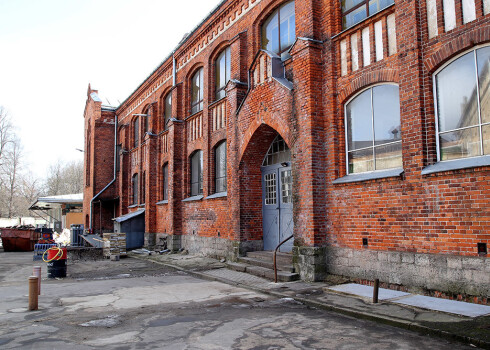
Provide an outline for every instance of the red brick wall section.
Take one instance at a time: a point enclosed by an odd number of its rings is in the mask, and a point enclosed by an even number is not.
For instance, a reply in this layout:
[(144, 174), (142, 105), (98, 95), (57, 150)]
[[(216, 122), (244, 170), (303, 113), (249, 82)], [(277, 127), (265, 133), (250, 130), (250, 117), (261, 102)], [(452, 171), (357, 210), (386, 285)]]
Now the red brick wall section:
[[(490, 43), (490, 15), (484, 16), (479, 1), (476, 20), (466, 24), (458, 20), (456, 29), (444, 34), (443, 14), (438, 12), (439, 36), (428, 39), (425, 1), (402, 0), (371, 18), (341, 33), (340, 1), (296, 1), (296, 33), (299, 37), (290, 52), (291, 58), (284, 62), (286, 75), (293, 84), (292, 92), (274, 80), (268, 80), (248, 90), (246, 83), (260, 44), (260, 25), (284, 0), (242, 0), (227, 2), (177, 49), (174, 56), (177, 64), (176, 85), (172, 90), (172, 57), (163, 63), (117, 110), (120, 125), (119, 139), (125, 152), (120, 155), (121, 165), (117, 183), (118, 215), (130, 212), (130, 180), (133, 173), (146, 171), (146, 232), (228, 238), (236, 241), (260, 240), (262, 234), (260, 164), (276, 131), (282, 135), (292, 150), (294, 189), (295, 245), (314, 247), (328, 246), (362, 249), (362, 238), (369, 238), (369, 249), (475, 256), (477, 242), (490, 243), (490, 202), (489, 167), (420, 175), (423, 168), (436, 162), (434, 97), (432, 87), (432, 74), (442, 65), (456, 55), (478, 45)], [(346, 102), (364, 88), (384, 82), (399, 84), (404, 175), (398, 177), (343, 184), (332, 184), (333, 180), (346, 175), (344, 108)], [(396, 34), (397, 53), (388, 57), (385, 43), (383, 60), (376, 62), (374, 35), (371, 35), (371, 64), (353, 72), (348, 53), (348, 75), (341, 76), (339, 42), (357, 31), (360, 60), (362, 56), (361, 29), (367, 26), (374, 32), (374, 23), (392, 13), (396, 16)], [(88, 202), (95, 191), (112, 177), (112, 161), (111, 126), (101, 121), (100, 105), (88, 98), (85, 112), (86, 128), (92, 134), (90, 175), (96, 185), (85, 188), (84, 213), (88, 212)], [(211, 127), (211, 109), (214, 102), (214, 57), (227, 45), (231, 46), (233, 81), (227, 87), (226, 129), (214, 132)], [(203, 136), (189, 142), (190, 77), (198, 66), (204, 67)], [(213, 193), (213, 147), (224, 138), (227, 142), (228, 160), (228, 196), (220, 199), (205, 199)], [(204, 157), (204, 200), (182, 203), (189, 194), (189, 155), (202, 148)], [(151, 103), (151, 127), (158, 136), (147, 136), (144, 142), (133, 150), (131, 118)], [(170, 123), (167, 135), (168, 153), (163, 154), (161, 95), (171, 90), (175, 122)], [(156, 204), (161, 198), (161, 168), (167, 161), (169, 165), (169, 204)], [(131, 164), (131, 155), (135, 151), (139, 156), (137, 164)], [(387, 38), (386, 23), (383, 19), (383, 36)]]

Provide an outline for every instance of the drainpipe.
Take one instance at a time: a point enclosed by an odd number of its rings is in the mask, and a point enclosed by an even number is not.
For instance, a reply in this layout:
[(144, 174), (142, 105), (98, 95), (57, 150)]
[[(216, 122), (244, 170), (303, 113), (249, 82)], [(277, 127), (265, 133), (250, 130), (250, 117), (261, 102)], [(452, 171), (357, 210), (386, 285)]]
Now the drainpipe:
[(92, 232), (92, 214), (93, 204), (94, 200), (98, 198), (105, 190), (115, 182), (117, 174), (116, 172), (117, 156), (117, 134), (118, 118), (116, 114), (115, 116), (114, 129), (114, 170), (113, 179), (98, 193), (91, 199), (90, 203), (90, 207), (89, 226), (90, 232)]

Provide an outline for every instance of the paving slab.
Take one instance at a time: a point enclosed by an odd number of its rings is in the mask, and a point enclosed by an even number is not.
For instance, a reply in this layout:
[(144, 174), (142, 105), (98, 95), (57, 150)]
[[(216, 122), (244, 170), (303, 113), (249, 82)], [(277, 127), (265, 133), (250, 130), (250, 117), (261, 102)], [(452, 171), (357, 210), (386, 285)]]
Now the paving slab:
[(421, 295), (412, 295), (408, 297), (393, 301), (394, 303), (418, 307), (425, 309), (427, 309), (470, 317), (477, 317), (486, 315), (490, 315), (490, 306), (470, 303), (425, 296)]
[[(354, 283), (347, 283), (349, 284), (344, 284), (328, 287), (328, 289), (335, 291), (354, 295), (367, 298), (372, 298), (373, 294), (373, 286), (362, 285)], [(381, 300), (388, 300), (402, 297), (411, 295), (409, 293), (381, 288), (379, 288), (378, 299)]]

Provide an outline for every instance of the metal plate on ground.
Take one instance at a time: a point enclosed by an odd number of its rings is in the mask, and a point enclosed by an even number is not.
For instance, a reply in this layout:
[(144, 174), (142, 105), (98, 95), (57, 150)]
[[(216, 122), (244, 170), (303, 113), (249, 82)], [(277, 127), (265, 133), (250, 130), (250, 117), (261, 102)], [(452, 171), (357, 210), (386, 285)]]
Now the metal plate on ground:
[(490, 314), (490, 306), (483, 305), (464, 302), (431, 297), (419, 295), (413, 295), (393, 302), (398, 304), (407, 305), (433, 310), (449, 313), (472, 317), (476, 317)]
[[(348, 294), (352, 294), (358, 296), (368, 298), (373, 298), (373, 287), (371, 286), (357, 284), (353, 283), (343, 284), (327, 288), (331, 290)], [(401, 297), (411, 295), (408, 293), (382, 288), (379, 288), (379, 292), (378, 299), (381, 300), (387, 300)]]

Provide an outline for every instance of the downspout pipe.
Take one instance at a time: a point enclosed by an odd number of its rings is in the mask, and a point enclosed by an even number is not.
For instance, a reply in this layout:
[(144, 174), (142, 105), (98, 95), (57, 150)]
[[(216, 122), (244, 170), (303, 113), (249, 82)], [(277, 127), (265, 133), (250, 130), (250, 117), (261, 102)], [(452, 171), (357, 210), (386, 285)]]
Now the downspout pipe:
[(116, 167), (117, 163), (117, 136), (118, 118), (116, 114), (115, 116), (114, 129), (114, 166), (113, 179), (99, 192), (91, 199), (90, 204), (90, 211), (89, 222), (90, 226), (89, 227), (91, 233), (92, 231), (92, 223), (93, 207), (93, 203), (95, 199), (96, 199), (104, 192), (116, 181), (117, 171)]

